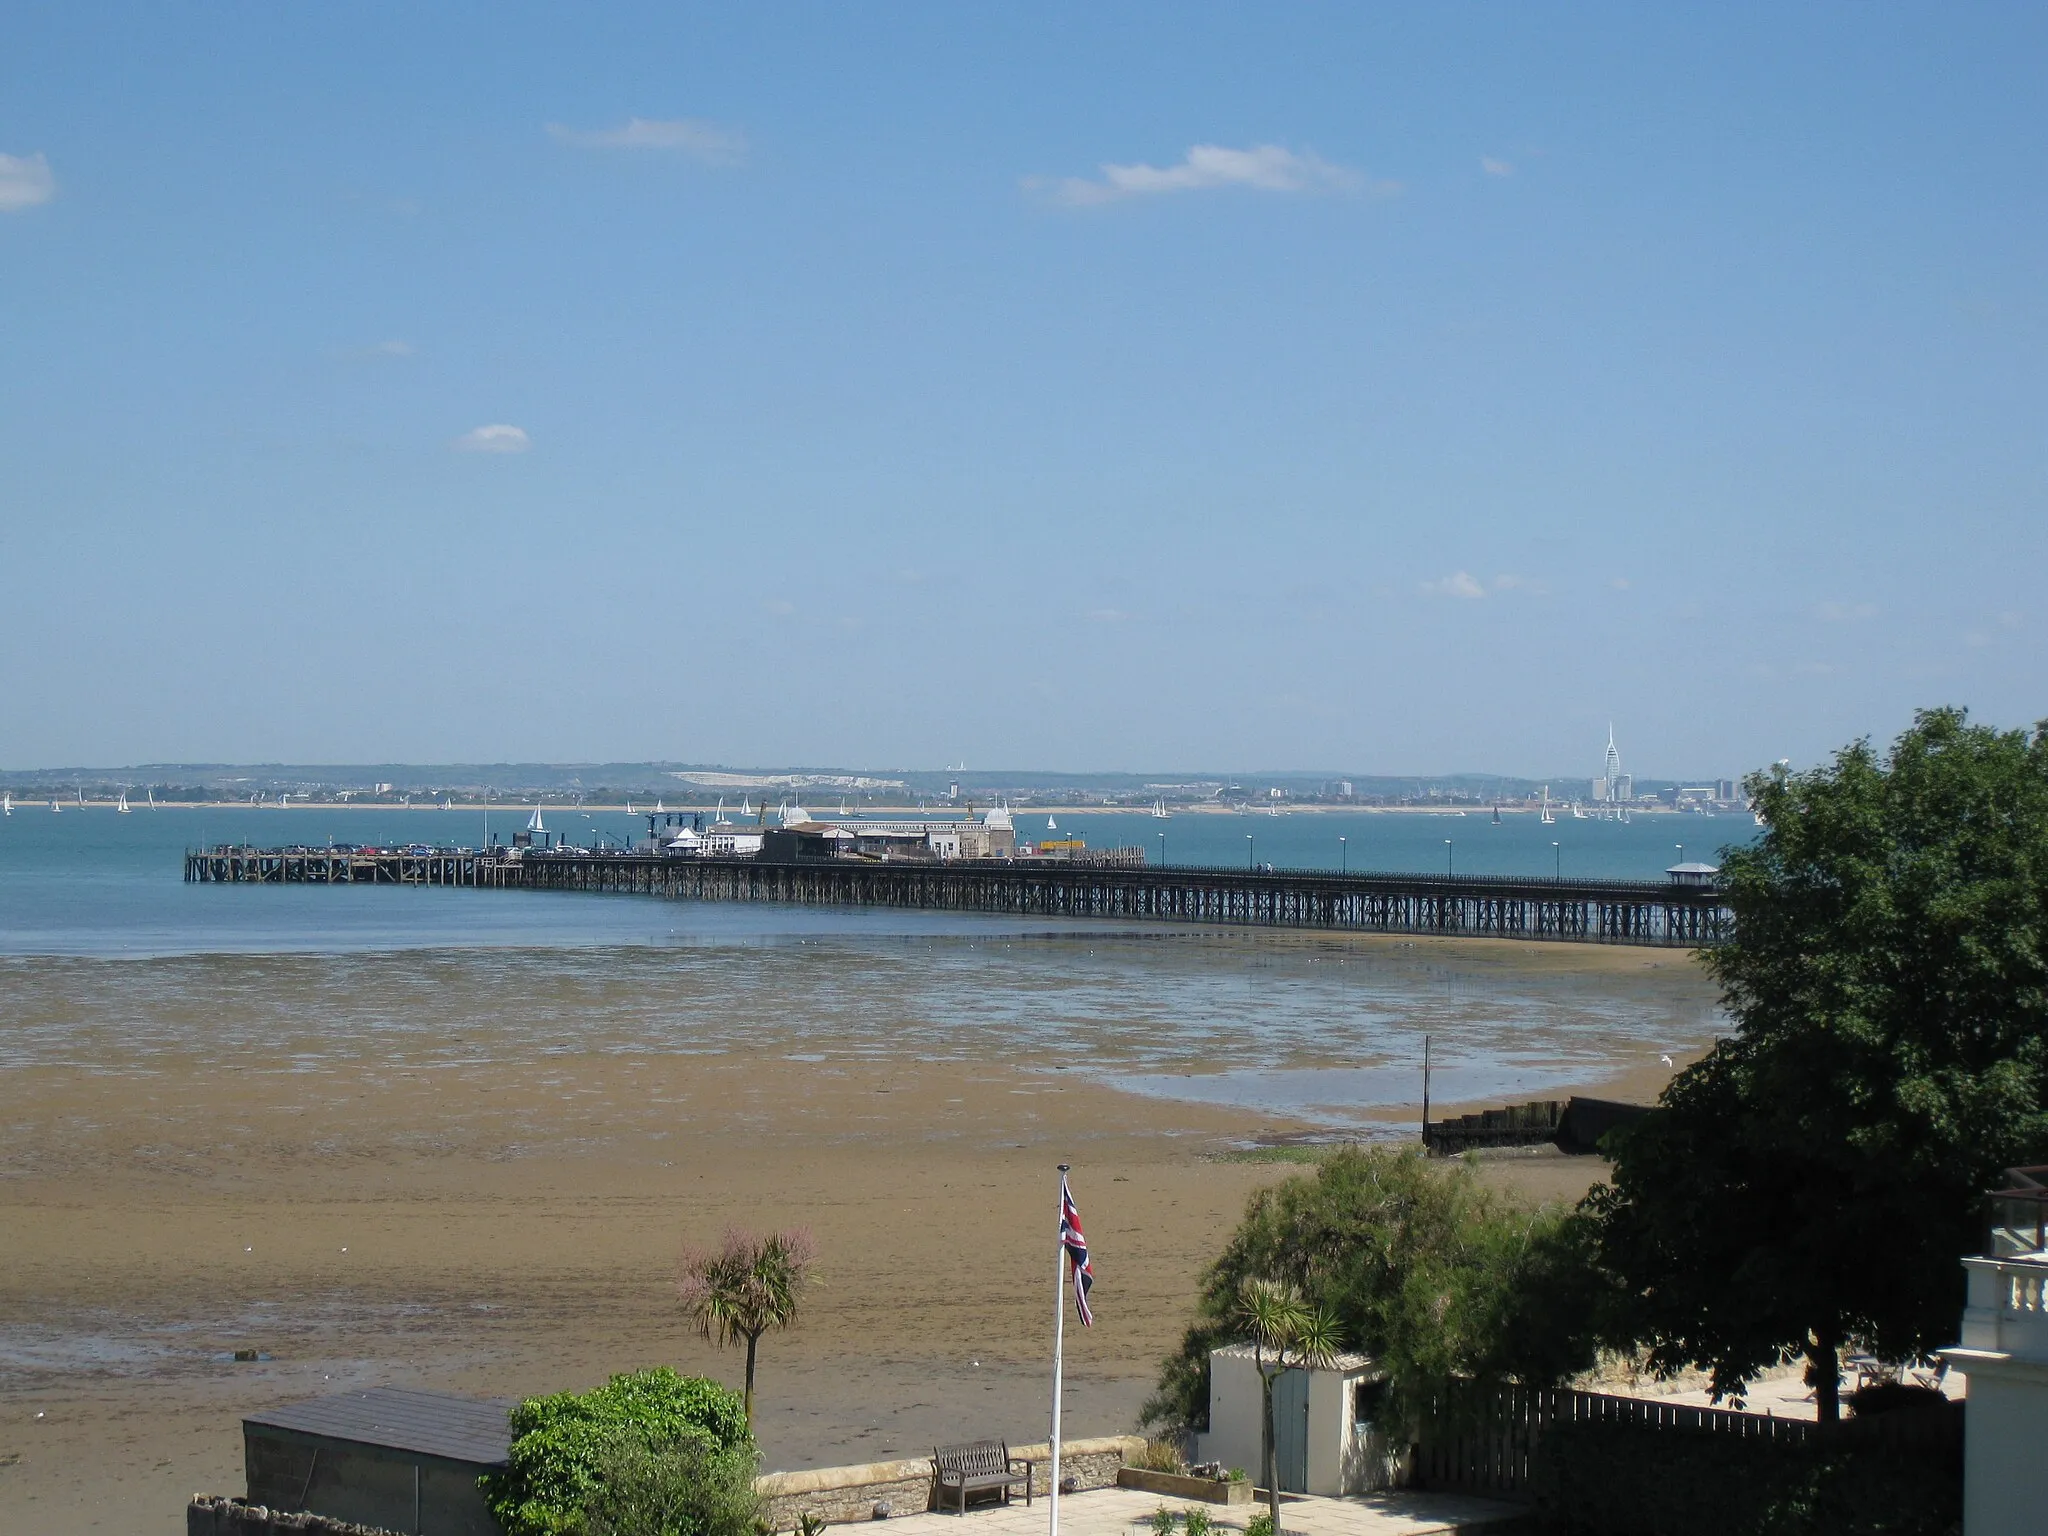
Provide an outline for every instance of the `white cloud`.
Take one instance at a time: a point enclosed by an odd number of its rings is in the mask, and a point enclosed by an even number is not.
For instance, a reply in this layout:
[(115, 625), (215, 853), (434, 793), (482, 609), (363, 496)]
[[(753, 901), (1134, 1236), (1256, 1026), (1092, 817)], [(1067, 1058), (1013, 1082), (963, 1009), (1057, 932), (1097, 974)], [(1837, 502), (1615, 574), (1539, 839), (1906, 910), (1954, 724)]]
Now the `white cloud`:
[(1467, 571), (1460, 570), (1437, 581), (1422, 583), (1422, 589), (1425, 594), (1463, 599), (1482, 599), (1485, 595), (1485, 587)]
[(45, 156), (41, 152), (26, 157), (0, 153), (0, 212), (19, 212), (48, 202), (56, 195), (57, 183)]
[(1508, 177), (1515, 173), (1515, 166), (1507, 160), (1482, 156), (1479, 163), (1486, 175), (1497, 177)]
[(1140, 163), (1100, 165), (1100, 178), (1026, 178), (1026, 189), (1047, 192), (1057, 200), (1075, 206), (1099, 205), (1147, 195), (1233, 187), (1281, 193), (1332, 193), (1368, 190), (1387, 194), (1399, 190), (1398, 183), (1382, 182), (1369, 184), (1357, 171), (1275, 145), (1258, 145), (1244, 150), (1206, 144), (1191, 147), (1180, 162), (1163, 167)]
[(504, 424), (491, 424), (476, 428), (454, 439), (451, 446), (458, 451), (501, 454), (525, 453), (532, 446), (528, 433), (520, 427)]
[(1875, 605), (1870, 603), (1850, 603), (1831, 601), (1818, 605), (1817, 615), (1825, 621), (1839, 623), (1868, 620), (1875, 617), (1878, 611)]
[(631, 117), (621, 128), (585, 131), (556, 123), (547, 124), (547, 131), (556, 141), (578, 148), (670, 151), (685, 154), (707, 165), (730, 166), (743, 162), (748, 148), (741, 132), (701, 119), (652, 120)]

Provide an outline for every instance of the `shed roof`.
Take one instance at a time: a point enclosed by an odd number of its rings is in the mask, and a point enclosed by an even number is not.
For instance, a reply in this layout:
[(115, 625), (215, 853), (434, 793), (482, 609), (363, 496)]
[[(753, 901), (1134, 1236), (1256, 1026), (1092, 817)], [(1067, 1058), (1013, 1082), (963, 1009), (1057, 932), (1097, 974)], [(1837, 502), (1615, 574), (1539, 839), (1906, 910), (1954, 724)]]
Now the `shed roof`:
[(244, 1426), (270, 1427), (483, 1465), (505, 1464), (511, 1443), (507, 1403), (395, 1388), (380, 1389), (313, 1399), (246, 1416)]
[[(1343, 1374), (1372, 1370), (1377, 1364), (1371, 1357), (1353, 1352), (1341, 1352), (1333, 1356), (1327, 1369)], [(1219, 1346), (1213, 1349), (1210, 1354), (1249, 1360), (1255, 1358), (1255, 1350), (1249, 1342)]]

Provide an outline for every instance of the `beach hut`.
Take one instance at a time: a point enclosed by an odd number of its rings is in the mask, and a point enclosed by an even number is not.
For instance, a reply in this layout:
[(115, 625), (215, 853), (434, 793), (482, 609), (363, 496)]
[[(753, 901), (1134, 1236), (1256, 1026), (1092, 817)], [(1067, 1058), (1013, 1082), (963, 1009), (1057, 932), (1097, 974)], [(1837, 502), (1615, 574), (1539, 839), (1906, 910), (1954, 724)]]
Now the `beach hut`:
[[(1382, 1490), (1395, 1482), (1398, 1459), (1378, 1423), (1385, 1394), (1383, 1374), (1368, 1356), (1342, 1353), (1326, 1368), (1285, 1370), (1274, 1383), (1278, 1480), (1282, 1491), (1336, 1496)], [(1262, 1389), (1252, 1345), (1239, 1343), (1210, 1351), (1210, 1431), (1198, 1437), (1197, 1459), (1244, 1470), (1255, 1482), (1262, 1477)]]
[(282, 1511), (303, 1511), (413, 1536), (500, 1536), (477, 1483), (481, 1474), (505, 1467), (510, 1444), (507, 1404), (436, 1393), (386, 1388), (303, 1401), (249, 1416), (243, 1420), (249, 1502)]

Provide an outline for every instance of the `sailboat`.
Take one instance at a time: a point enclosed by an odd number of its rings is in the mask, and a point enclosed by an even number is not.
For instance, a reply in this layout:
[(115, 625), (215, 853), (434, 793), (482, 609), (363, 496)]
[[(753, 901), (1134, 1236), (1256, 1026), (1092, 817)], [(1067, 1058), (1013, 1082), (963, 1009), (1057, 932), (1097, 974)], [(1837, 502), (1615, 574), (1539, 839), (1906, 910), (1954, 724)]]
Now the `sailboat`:
[(1502, 824), (1499, 806), (1497, 802), (1492, 809), (1491, 824), (1497, 826)]
[(13, 808), (10, 794), (0, 792), (0, 815), (11, 816)]
[(546, 832), (542, 815), (542, 807), (537, 803), (529, 819), (527, 826), (529, 832)]
[(1165, 807), (1162, 797), (1155, 802), (1150, 814), (1155, 819), (1169, 819), (1169, 813)]
[(658, 796), (656, 803), (651, 814), (658, 816), (665, 814), (665, 810), (661, 800)]
[(1556, 819), (1551, 808), (1548, 793), (1548, 787), (1546, 784), (1543, 788), (1543, 802), (1541, 814), (1541, 825), (1554, 825)]
[(124, 814), (130, 814), (130, 808), (125, 795), (125, 790), (119, 794), (116, 808), (119, 813)]
[(1058, 831), (1056, 817), (1048, 816), (1047, 828), (1048, 832)]
[(53, 813), (61, 813), (63, 808), (60, 801), (53, 797), (50, 803), (50, 807)]
[(146, 794), (150, 808), (154, 809), (157, 808), (157, 804), (154, 800), (153, 793), (153, 789), (146, 789)]
[(739, 814), (743, 817), (752, 816), (754, 811), (750, 804), (747, 796), (743, 794), (743, 799)]
[(444, 810), (453, 810), (452, 797), (445, 796), (440, 808)]

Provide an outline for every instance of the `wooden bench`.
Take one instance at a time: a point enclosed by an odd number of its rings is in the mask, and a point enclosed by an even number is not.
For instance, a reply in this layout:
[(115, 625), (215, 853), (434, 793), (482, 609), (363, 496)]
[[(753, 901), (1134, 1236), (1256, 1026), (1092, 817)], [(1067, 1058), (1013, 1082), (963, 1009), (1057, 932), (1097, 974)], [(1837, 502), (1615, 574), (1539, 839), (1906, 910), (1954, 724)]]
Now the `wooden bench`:
[(986, 1440), (935, 1448), (932, 1458), (938, 1507), (945, 1510), (950, 1493), (959, 1514), (965, 1515), (970, 1495), (997, 1493), (1002, 1504), (1009, 1503), (1013, 1487), (1022, 1483), (1028, 1507), (1033, 1497), (1033, 1464), (1010, 1457), (1004, 1440)]

